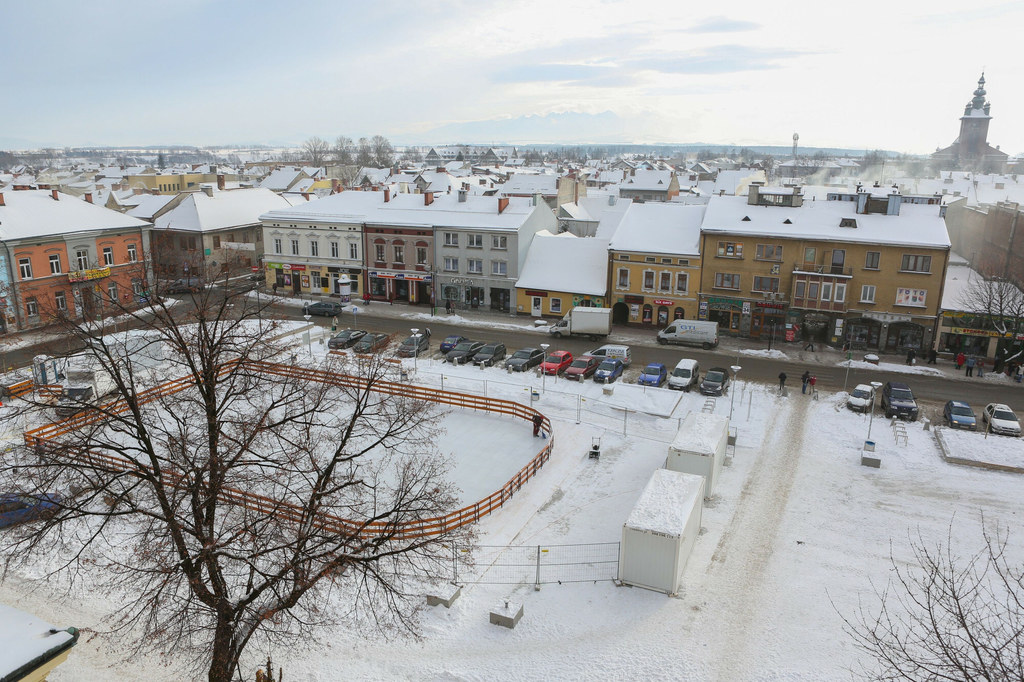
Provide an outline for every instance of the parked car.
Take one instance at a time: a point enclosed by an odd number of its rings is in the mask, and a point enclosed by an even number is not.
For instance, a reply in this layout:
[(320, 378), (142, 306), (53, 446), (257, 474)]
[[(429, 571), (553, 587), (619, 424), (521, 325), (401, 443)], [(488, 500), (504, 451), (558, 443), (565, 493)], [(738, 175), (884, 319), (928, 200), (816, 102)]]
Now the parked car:
[(543, 350), (536, 348), (524, 348), (517, 351), (506, 361), (505, 366), (515, 371), (528, 371), (530, 368), (538, 366), (543, 362), (544, 358)]
[(993, 433), (1019, 437), (1021, 434), (1020, 422), (1014, 412), (1006, 404), (990, 403), (984, 409), (982, 413), (982, 419), (987, 425), (987, 429)]
[(714, 367), (709, 369), (699, 387), (700, 393), (704, 395), (717, 396), (723, 396), (727, 393), (729, 381), (729, 375), (728, 370), (720, 367)]
[(200, 277), (187, 277), (173, 281), (165, 286), (162, 293), (170, 294), (187, 293), (194, 293), (203, 289), (204, 285)]
[(54, 493), (48, 493), (40, 495), (21, 495), (8, 493), (0, 495), (0, 528), (6, 527), (46, 517), (52, 515), (57, 511), (62, 500), (62, 496)]
[(542, 373), (549, 375), (558, 375), (565, 371), (571, 364), (573, 360), (572, 354), (569, 351), (560, 350), (551, 352), (540, 366)]
[(667, 369), (663, 363), (649, 363), (641, 373), (637, 381), (638, 384), (659, 387), (667, 380)]
[(695, 360), (689, 359), (682, 359), (676, 365), (668, 379), (668, 387), (671, 389), (681, 390), (688, 392), (692, 387), (697, 385), (699, 381), (700, 373), (699, 363)]
[(476, 342), (468, 340), (464, 340), (449, 351), (446, 355), (445, 360), (452, 364), (464, 364), (472, 361), (474, 357), (485, 345), (481, 342)]
[(473, 363), (480, 366), (487, 367), (493, 366), (499, 361), (505, 358), (506, 354), (506, 348), (504, 344), (496, 343), (485, 344), (473, 357)]
[(354, 345), (368, 333), (364, 330), (354, 329), (344, 329), (328, 340), (328, 347), (331, 349), (343, 349), (348, 348)]
[(359, 340), (353, 347), (353, 352), (364, 354), (377, 352), (387, 346), (390, 340), (390, 335), (382, 333), (368, 333)]
[(576, 358), (564, 372), (564, 378), (574, 380), (584, 380), (593, 376), (602, 361), (596, 357), (584, 355)]
[(305, 313), (314, 316), (334, 316), (343, 312), (344, 306), (340, 302), (328, 301), (319, 301), (305, 306)]
[(631, 362), (631, 351), (629, 346), (614, 344), (607, 344), (584, 354), (602, 359), (613, 358), (621, 360), (624, 366), (628, 367)]
[(863, 413), (869, 412), (874, 407), (875, 393), (875, 389), (871, 385), (865, 384), (858, 384), (851, 393), (847, 401), (846, 406), (851, 410)]
[(881, 401), (885, 416), (889, 418), (896, 416), (902, 419), (905, 418), (914, 421), (918, 418), (919, 409), (910, 387), (906, 383), (896, 382), (888, 382), (883, 386)]
[(429, 351), (430, 330), (426, 329), (414, 335), (411, 335), (402, 342), (397, 351), (397, 355), (401, 357), (412, 357), (422, 355)]
[(971, 430), (977, 430), (977, 421), (976, 416), (968, 403), (961, 401), (951, 400), (946, 402), (943, 411), (943, 418), (946, 424), (952, 428), (965, 428)]
[(625, 366), (622, 360), (615, 358), (602, 360), (594, 374), (593, 381), (600, 383), (612, 383), (622, 375)]
[(255, 272), (248, 275), (248, 280), (256, 282), (264, 282), (266, 279), (266, 274), (263, 270), (258, 272)]
[(440, 345), (439, 350), (443, 356), (446, 354), (457, 346), (459, 344), (470, 339), (460, 335), (451, 335), (444, 338)]

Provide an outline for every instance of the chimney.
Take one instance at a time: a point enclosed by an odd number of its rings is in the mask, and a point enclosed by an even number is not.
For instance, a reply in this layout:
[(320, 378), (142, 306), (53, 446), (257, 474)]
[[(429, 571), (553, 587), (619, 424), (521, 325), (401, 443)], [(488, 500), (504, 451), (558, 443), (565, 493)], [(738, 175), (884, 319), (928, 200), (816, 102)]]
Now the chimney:
[(460, 189), (458, 192), (458, 203), (466, 203), (468, 191), (464, 189)]
[(84, 193), (85, 201), (91, 204), (93, 203), (93, 194), (90, 192)]
[(0, 193), (0, 207), (5, 206), (5, 202), (3, 193), (1, 191)]
[(223, 191), (225, 188), (225, 174), (219, 174), (216, 176), (217, 182), (217, 189)]
[(132, 193), (136, 196), (138, 196), (144, 192), (145, 190), (140, 187), (134, 187), (136, 188), (132, 189)]
[(390, 188), (385, 188), (384, 191), (384, 202), (387, 203), (389, 202), (391, 197)]
[(213, 197), (213, 186), (209, 184), (204, 184), (201, 189), (202, 189), (203, 193), (209, 197)]
[(59, 200), (58, 194), (58, 190), (56, 189), (52, 189), (51, 191), (51, 195), (53, 200)]
[(750, 184), (748, 191), (748, 205), (758, 205), (759, 199), (760, 187), (764, 184), (759, 181), (755, 181)]
[(301, 195), (306, 202), (310, 201), (310, 194), (307, 192), (302, 192)]
[(509, 203), (509, 199), (507, 197), (503, 197), (498, 199), (498, 213), (501, 214), (507, 207)]
[(428, 192), (424, 192), (424, 206), (428, 206), (432, 204), (434, 199), (434, 193), (430, 191), (426, 191)]

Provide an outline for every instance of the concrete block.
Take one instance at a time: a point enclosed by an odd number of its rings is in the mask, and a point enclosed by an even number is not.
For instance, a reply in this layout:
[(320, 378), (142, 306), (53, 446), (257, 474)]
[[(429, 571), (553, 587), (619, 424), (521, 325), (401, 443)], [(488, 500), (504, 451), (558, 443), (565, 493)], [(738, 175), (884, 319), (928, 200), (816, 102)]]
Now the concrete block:
[(433, 606), (442, 605), (446, 608), (450, 608), (453, 602), (461, 596), (461, 590), (462, 586), (454, 583), (444, 583), (433, 588), (432, 593), (427, 595), (426, 599), (428, 606)]
[(513, 629), (522, 617), (524, 605), (506, 600), (503, 604), (493, 608), (490, 612), (490, 623)]
[(879, 456), (871, 454), (863, 453), (861, 459), (861, 465), (870, 467), (875, 468), (880, 468), (880, 463), (881, 461)]

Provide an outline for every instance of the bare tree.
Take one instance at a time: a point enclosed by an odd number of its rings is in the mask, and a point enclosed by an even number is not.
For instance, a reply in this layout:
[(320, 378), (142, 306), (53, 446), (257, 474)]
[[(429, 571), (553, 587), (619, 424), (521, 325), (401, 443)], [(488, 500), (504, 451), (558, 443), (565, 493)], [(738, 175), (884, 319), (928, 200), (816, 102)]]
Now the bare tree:
[(875, 590), (881, 605), (874, 611), (862, 606), (852, 618), (843, 617), (845, 628), (857, 647), (871, 657), (873, 664), (865, 667), (866, 677), (879, 680), (944, 680), (960, 682), (964, 680), (1024, 680), (1024, 566), (1014, 564), (1005, 554), (1010, 539), (1007, 532), (983, 530), (984, 546), (981, 551), (967, 557), (959, 556), (953, 548), (952, 525), (945, 544), (930, 545), (919, 535), (910, 541), (914, 559), (908, 564), (890, 555), (892, 577), (884, 590)]
[(370, 141), (364, 137), (359, 139), (357, 153), (355, 163), (360, 167), (366, 167), (373, 166), (374, 162), (374, 156)]
[[(382, 393), (391, 364), (377, 355), (355, 361), (330, 361), (312, 370), (281, 362), (286, 350), (274, 339), (281, 332), (244, 291), (207, 287), (173, 308), (161, 301), (150, 314), (120, 309), (139, 328), (130, 335), (107, 336), (93, 323), (66, 324), (64, 332), (86, 347), (87, 360), (115, 384), (114, 400), (77, 400), (75, 416), (6, 458), (0, 481), (8, 489), (35, 495), (58, 491), (64, 498), (57, 513), (42, 524), (3, 534), (5, 571), (44, 555), (68, 557), (60, 570), (106, 583), (125, 598), (116, 625), (137, 638), (139, 648), (174, 653), (191, 662), (193, 676), (204, 670), (209, 681), (232, 680), (248, 643), (270, 645), (301, 637), (349, 612), (367, 615), (379, 628), (415, 628), (411, 586), (442, 574), (451, 557), (448, 543), (466, 534), (462, 530), (431, 536), (403, 531), (409, 524), (447, 514), (457, 500), (445, 477), (446, 461), (435, 452), (437, 409), (394, 392)], [(50, 409), (41, 398), (32, 405), (39, 413)]]
[(304, 142), (302, 148), (305, 156), (311, 165), (319, 167), (324, 164), (331, 149), (330, 143), (317, 136), (313, 136)]
[[(974, 320), (970, 321), (970, 326), (983, 329), (994, 330), (1004, 337), (1013, 338), (1024, 329), (1024, 293), (1021, 288), (1024, 283), (996, 276), (989, 273), (980, 275), (972, 279), (960, 294), (958, 301), (964, 312), (973, 314)], [(1020, 343), (1012, 343), (1000, 349), (1000, 355), (996, 358), (997, 366), (993, 368), (998, 371), (1002, 364), (1009, 361), (1019, 361), (1022, 354)]]
[(376, 135), (370, 140), (370, 144), (374, 163), (378, 168), (390, 168), (394, 161), (394, 150), (389, 140), (385, 137), (381, 135)]
[(336, 164), (344, 166), (351, 165), (353, 161), (354, 144), (351, 138), (341, 135), (336, 138), (334, 148), (334, 159)]

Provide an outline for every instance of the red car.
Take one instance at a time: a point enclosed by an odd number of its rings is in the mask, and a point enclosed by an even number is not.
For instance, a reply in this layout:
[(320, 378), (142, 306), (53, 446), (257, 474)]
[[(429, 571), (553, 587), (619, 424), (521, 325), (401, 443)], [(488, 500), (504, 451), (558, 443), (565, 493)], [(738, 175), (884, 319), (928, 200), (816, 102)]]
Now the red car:
[(577, 380), (584, 380), (591, 377), (597, 369), (601, 362), (600, 359), (592, 356), (584, 355), (575, 359), (565, 371), (563, 378)]
[(543, 373), (549, 375), (555, 375), (560, 374), (568, 368), (573, 361), (573, 355), (568, 351), (559, 350), (551, 353), (546, 357), (544, 362), (540, 366)]

